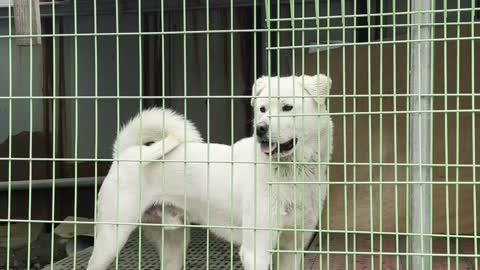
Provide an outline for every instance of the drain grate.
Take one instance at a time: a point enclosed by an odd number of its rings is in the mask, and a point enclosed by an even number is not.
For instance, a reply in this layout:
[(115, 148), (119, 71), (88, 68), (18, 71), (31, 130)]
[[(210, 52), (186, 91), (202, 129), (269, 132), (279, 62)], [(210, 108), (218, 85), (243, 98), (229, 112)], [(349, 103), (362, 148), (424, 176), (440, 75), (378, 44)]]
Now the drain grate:
[[(160, 262), (156, 250), (147, 240), (142, 237), (141, 246), (141, 267), (139, 267), (139, 235), (137, 230), (132, 235), (127, 243), (120, 253), (118, 260), (118, 269), (160, 269)], [(209, 265), (208, 269), (223, 270), (238, 269), (242, 269), (237, 247), (233, 247), (233, 258), (232, 256), (230, 243), (217, 238), (210, 234), (209, 247)], [(206, 252), (207, 248), (206, 237), (206, 230), (200, 229), (191, 229), (191, 241), (187, 253), (186, 269), (206, 269)], [(55, 263), (54, 268), (56, 270), (85, 269), (92, 250), (92, 248), (88, 248), (77, 253), (75, 263), (76, 267), (74, 267), (74, 257), (69, 257), (65, 258)], [(115, 269), (115, 265), (113, 262), (110, 269)], [(51, 269), (48, 265), (44, 270)]]

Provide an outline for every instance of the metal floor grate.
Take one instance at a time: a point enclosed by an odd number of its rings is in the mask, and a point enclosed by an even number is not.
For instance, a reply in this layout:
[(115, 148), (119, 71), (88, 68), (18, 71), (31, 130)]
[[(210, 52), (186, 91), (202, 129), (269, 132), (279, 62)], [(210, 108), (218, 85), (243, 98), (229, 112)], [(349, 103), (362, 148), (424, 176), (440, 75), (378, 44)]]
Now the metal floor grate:
[[(138, 266), (139, 260), (139, 235), (137, 230), (132, 235), (127, 243), (120, 253), (118, 263), (118, 269), (160, 269), (159, 259), (156, 251), (150, 243), (146, 239), (142, 238), (141, 249), (141, 267)], [(231, 255), (231, 247), (230, 243), (217, 238), (210, 234), (209, 247), (209, 269), (221, 270), (234, 269), (243, 269), (238, 254), (238, 248), (234, 246), (233, 253), (233, 267), (231, 267), (232, 260)], [(187, 265), (186, 269), (206, 269), (206, 251), (207, 247), (206, 240), (206, 230), (200, 229), (191, 229), (191, 241), (187, 253)], [(58, 270), (85, 269), (92, 250), (92, 248), (88, 248), (77, 253), (75, 264), (74, 268), (74, 261), (72, 256), (61, 260), (55, 263), (54, 269)], [(115, 269), (114, 262), (109, 269)], [(50, 266), (44, 268), (45, 270), (50, 269)]]

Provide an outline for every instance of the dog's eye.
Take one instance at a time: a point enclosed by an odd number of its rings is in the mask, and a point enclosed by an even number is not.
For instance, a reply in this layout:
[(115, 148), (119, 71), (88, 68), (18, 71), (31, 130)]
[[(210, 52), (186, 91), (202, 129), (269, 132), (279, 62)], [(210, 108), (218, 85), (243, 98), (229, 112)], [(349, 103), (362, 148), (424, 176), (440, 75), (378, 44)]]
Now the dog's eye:
[(266, 108), (263, 106), (261, 107), (260, 108), (260, 112), (265, 113), (266, 112)]
[(149, 141), (144, 144), (145, 146), (149, 146), (153, 144), (155, 142), (151, 141)]
[(282, 108), (283, 111), (291, 111), (293, 108), (293, 106), (291, 105), (284, 105)]

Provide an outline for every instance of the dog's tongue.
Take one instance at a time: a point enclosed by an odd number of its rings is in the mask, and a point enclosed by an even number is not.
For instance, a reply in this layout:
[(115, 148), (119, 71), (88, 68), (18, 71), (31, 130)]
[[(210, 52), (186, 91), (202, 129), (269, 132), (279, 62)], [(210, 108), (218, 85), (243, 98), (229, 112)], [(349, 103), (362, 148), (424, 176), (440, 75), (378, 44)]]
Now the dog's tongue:
[(272, 144), (272, 148), (270, 150), (270, 146), (269, 143), (262, 143), (261, 142), (260, 147), (261, 152), (267, 154), (271, 152), (275, 149), (277, 145), (276, 144)]

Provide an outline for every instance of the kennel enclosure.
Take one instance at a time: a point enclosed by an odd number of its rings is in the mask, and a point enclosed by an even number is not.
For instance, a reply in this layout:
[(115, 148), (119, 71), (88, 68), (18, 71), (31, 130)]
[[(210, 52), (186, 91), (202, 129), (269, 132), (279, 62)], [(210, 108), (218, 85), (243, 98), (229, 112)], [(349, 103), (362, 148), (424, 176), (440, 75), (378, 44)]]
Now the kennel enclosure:
[[(183, 113), (196, 124), (207, 142), (229, 144), (252, 133), (250, 99), (254, 80), (262, 75), (327, 74), (333, 82), (327, 106), (334, 122), (334, 153), (328, 169), (329, 192), (316, 237), (305, 254), (304, 269), (357, 269), (365, 265), (372, 269), (447, 269), (478, 268), (477, 229), (477, 198), (479, 120), (480, 96), (478, 74), (480, 25), (480, 3), (475, 0), (382, 1), (378, 0), (230, 1), (70, 0), (48, 1), (0, 0), (0, 102), (0, 257), (0, 268), (15, 268), (15, 259), (26, 268), (33, 268), (34, 261), (49, 269), (58, 261), (78, 266), (88, 250), (78, 251), (62, 260), (56, 257), (55, 228), (69, 216), (93, 218), (98, 188), (112, 161), (111, 153), (113, 141), (122, 124), (140, 110), (154, 105), (171, 107)], [(230, 243), (219, 242), (207, 233), (199, 242), (209, 243), (192, 247), (189, 251), (201, 257), (213, 254), (220, 248), (230, 259), (204, 258), (205, 266), (235, 269), (240, 265)], [(13, 230), (19, 224), (27, 224), (24, 253), (13, 247)], [(31, 248), (38, 237), (48, 233), (49, 257), (36, 259), (37, 250)], [(150, 260), (150, 248), (140, 248), (136, 238), (130, 246), (142, 267)], [(83, 222), (71, 222), (74, 233)], [(298, 190), (309, 185), (298, 183)]]

